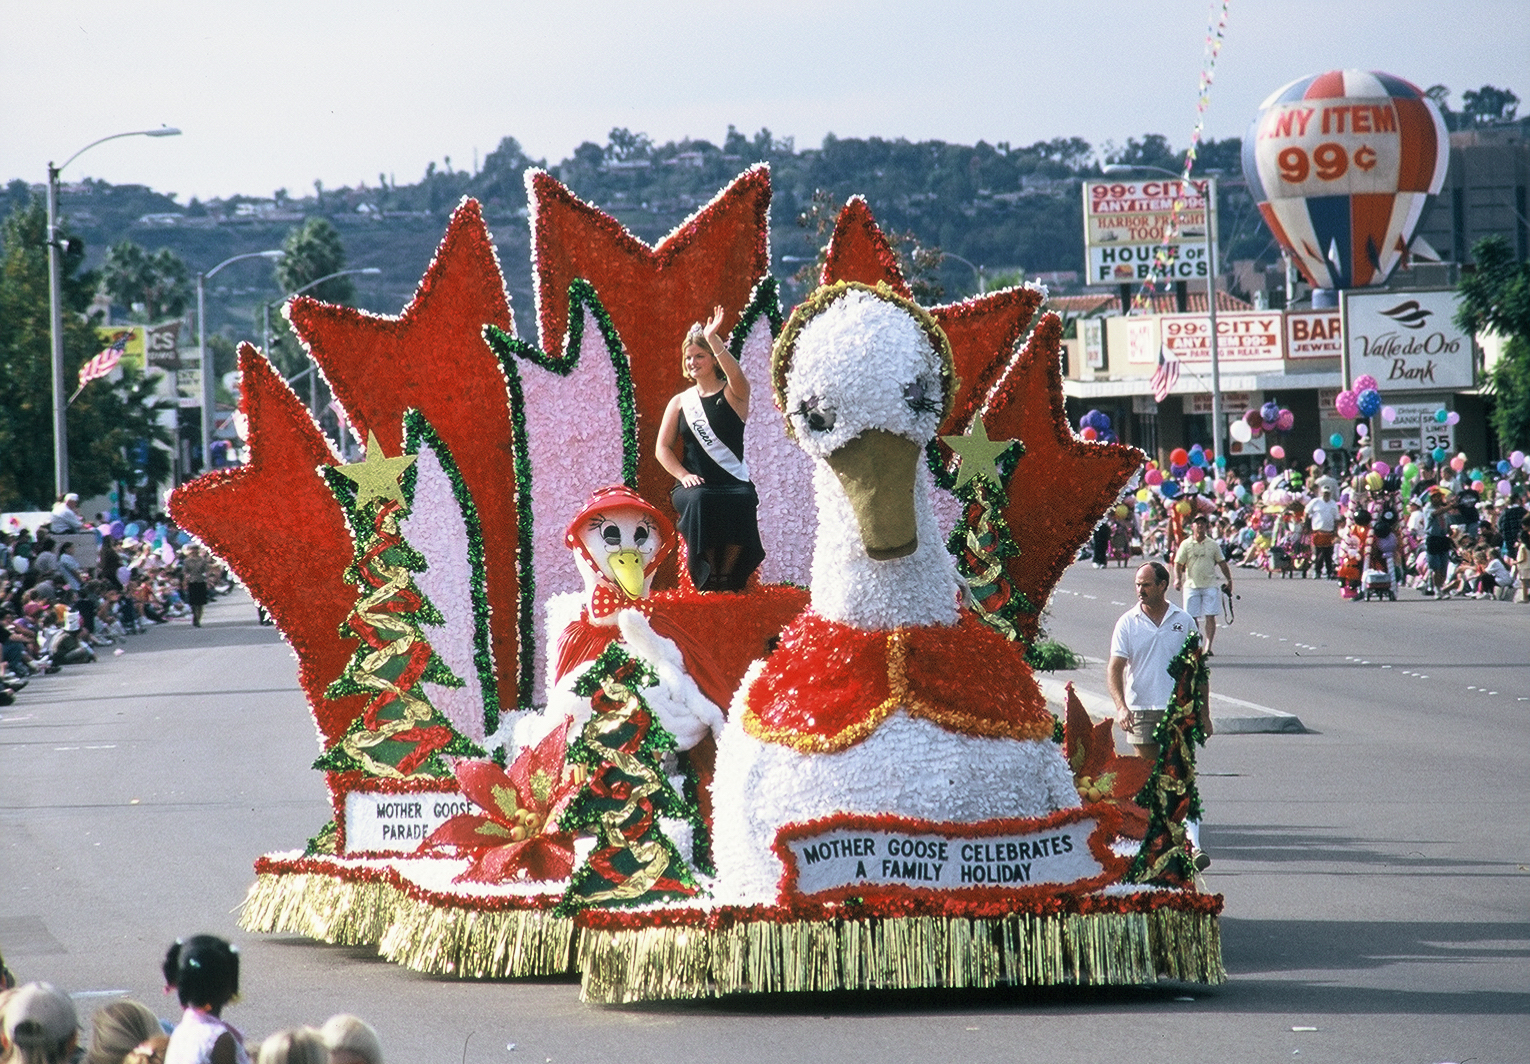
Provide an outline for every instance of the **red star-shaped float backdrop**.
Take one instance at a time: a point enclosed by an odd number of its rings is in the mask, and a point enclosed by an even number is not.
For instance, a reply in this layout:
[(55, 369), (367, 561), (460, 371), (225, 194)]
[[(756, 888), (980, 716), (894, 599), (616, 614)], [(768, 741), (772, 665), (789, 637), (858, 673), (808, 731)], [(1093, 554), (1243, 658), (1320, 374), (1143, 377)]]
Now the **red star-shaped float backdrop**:
[[(519, 542), (512, 461), (512, 435), (506, 379), (498, 360), (481, 336), (485, 323), (513, 332), (513, 320), (494, 248), (476, 201), (465, 200), (453, 214), (444, 238), (410, 305), (398, 317), (384, 317), (299, 296), (288, 305), (287, 315), (360, 434), (375, 433), (386, 454), (396, 455), (402, 449), (404, 412), (412, 408), (422, 412), (453, 456), (477, 507), (484, 544), (484, 560), (501, 707), (517, 705), (517, 547)], [(350, 558), (342, 555), (311, 561), (343, 568)]]
[(669, 398), (689, 386), (681, 371), (681, 344), (691, 324), (708, 320), (717, 304), (725, 308), (724, 330), (734, 327), (756, 284), (769, 273), (768, 216), (770, 189), (768, 168), (759, 166), (749, 169), (654, 248), (633, 236), (616, 219), (585, 203), (547, 173), (533, 170), (528, 177), (542, 350), (560, 352), (568, 329), (568, 287), (576, 277), (591, 282), (628, 352), (638, 411), (639, 493), (672, 516), (670, 490), (674, 482), (654, 457), (658, 429)]

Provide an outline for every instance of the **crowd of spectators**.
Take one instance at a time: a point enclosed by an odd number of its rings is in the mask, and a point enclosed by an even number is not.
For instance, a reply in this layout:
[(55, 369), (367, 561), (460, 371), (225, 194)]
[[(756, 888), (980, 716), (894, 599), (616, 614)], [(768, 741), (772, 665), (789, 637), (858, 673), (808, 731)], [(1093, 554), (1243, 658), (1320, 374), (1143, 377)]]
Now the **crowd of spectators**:
[(373, 1027), (349, 1013), (333, 1016), (319, 1028), (302, 1027), (277, 1030), (257, 1045), (247, 1043), (243, 1035), (223, 1019), (224, 1008), (239, 998), (239, 955), (237, 949), (216, 936), (200, 935), (172, 944), (161, 967), (168, 991), (176, 992), (183, 1010), (173, 1024), (140, 1002), (123, 997), (97, 1008), (89, 1018), (87, 1035), (73, 1000), (67, 993), (44, 981), (19, 986), (0, 958), (0, 1064), (382, 1064), (381, 1043)]
[(32, 679), (96, 661), (98, 648), (117, 648), (152, 627), (180, 618), (201, 618), (198, 600), (230, 589), (227, 571), (162, 516), (142, 524), (100, 521), (92, 526), (79, 515), (77, 497), (68, 494), (55, 506), (51, 518), (33, 530), (24, 526), (0, 529), (0, 706), (11, 704)]
[(1393, 597), (1397, 587), (1412, 587), (1425, 596), (1530, 601), (1530, 523), (1525, 520), (1530, 491), (1526, 461), (1493, 485), (1483, 485), (1448, 465), (1426, 463), (1410, 474), (1405, 468), (1382, 476), (1362, 465), (1340, 477), (1327, 466), (1288, 467), (1251, 484), (1228, 471), (1219, 491), (1200, 491), (1166, 497), (1156, 488), (1136, 484), (1097, 528), (1090, 551), (1096, 567), (1133, 564), (1135, 559), (1170, 559), (1189, 530), (1191, 514), (1207, 513), (1213, 522), (1212, 532), (1231, 564), (1285, 578), (1338, 580), (1343, 598), (1363, 598), (1380, 588)]

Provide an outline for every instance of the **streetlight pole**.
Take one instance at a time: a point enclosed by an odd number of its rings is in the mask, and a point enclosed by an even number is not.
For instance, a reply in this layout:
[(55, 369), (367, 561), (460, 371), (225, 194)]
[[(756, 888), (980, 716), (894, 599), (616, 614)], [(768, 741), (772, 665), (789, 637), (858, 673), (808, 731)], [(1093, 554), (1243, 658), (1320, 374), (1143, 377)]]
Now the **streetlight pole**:
[(986, 280), (984, 267), (975, 264), (958, 254), (942, 250), (940, 253), (943, 258), (950, 258), (967, 265), (974, 270), (978, 283), (978, 295), (984, 295), (986, 291)]
[(256, 258), (274, 260), (283, 257), (285, 252), (277, 249), (233, 256), (219, 263), (211, 269), (197, 274), (197, 318), (202, 399), (200, 428), (204, 471), (211, 469), (211, 445), (213, 441), (215, 414), (215, 382), (207, 351), (205, 325), (205, 282), (226, 267), (236, 262)]
[(68, 397), (65, 384), (61, 278), (62, 249), (59, 243), (59, 174), (72, 162), (91, 148), (111, 140), (134, 136), (162, 137), (179, 135), (181, 130), (171, 127), (162, 127), (157, 129), (133, 131), (103, 137), (86, 145), (57, 166), (49, 161), (46, 201), (49, 272), (52, 394), (53, 412), (55, 490), (59, 499), (69, 490), (66, 410)]
[[(1214, 178), (1205, 178), (1204, 202), (1205, 206), (1205, 247), (1207, 258), (1207, 293), (1209, 324), (1209, 347), (1212, 381), (1213, 450), (1217, 469), (1226, 468), (1227, 460), (1224, 448), (1224, 427), (1219, 367), (1216, 300), (1217, 288), (1217, 248), (1215, 226), (1216, 183)], [(1111, 165), (1104, 168), (1104, 174), (1129, 172), (1133, 170), (1148, 170), (1163, 174), (1177, 181), (1185, 181), (1188, 177), (1159, 167), (1146, 165)]]

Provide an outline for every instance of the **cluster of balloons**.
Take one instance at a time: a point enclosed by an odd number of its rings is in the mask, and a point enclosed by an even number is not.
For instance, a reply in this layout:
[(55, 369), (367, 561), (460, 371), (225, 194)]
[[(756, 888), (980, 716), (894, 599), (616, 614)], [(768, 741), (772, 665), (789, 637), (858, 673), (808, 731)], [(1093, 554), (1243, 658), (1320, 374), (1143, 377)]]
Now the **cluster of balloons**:
[(1270, 400), (1257, 409), (1247, 411), (1239, 421), (1235, 421), (1230, 425), (1229, 432), (1233, 439), (1244, 444), (1262, 433), (1290, 431), (1294, 425), (1294, 414), (1291, 410), (1280, 407), (1278, 403)]
[(1117, 438), (1113, 430), (1110, 417), (1097, 409), (1090, 409), (1080, 420), (1080, 436), (1087, 441), (1107, 443), (1115, 443)]
[(1228, 492), (1228, 484), (1218, 470), (1225, 465), (1225, 460), (1207, 451), (1199, 443), (1189, 448), (1176, 448), (1170, 453), (1167, 471), (1150, 462), (1143, 476), (1144, 487), (1137, 494), (1139, 512), (1145, 511), (1154, 489), (1162, 497), (1169, 500), (1181, 499), (1175, 506), (1181, 513), (1188, 513), (1191, 506), (1180, 496), (1200, 494), (1213, 494), (1220, 497)]
[(164, 525), (144, 526), (137, 522), (126, 522), (117, 520), (108, 525), (101, 526), (99, 530), (119, 542), (129, 538), (149, 543), (155, 550), (162, 549), (168, 541), (172, 547), (183, 547), (192, 541), (192, 537), (186, 532), (171, 533), (170, 529)]
[(1457, 412), (1448, 410), (1444, 408), (1440, 408), (1435, 412), (1434, 417), (1435, 423), (1451, 426), (1458, 424), (1460, 420), (1460, 416)]
[[(1384, 410), (1377, 379), (1372, 375), (1364, 374), (1354, 380), (1351, 388), (1340, 392), (1335, 399), (1335, 408), (1339, 415), (1347, 420), (1359, 417), (1372, 418)], [(1392, 413), (1395, 419), (1395, 408)]]

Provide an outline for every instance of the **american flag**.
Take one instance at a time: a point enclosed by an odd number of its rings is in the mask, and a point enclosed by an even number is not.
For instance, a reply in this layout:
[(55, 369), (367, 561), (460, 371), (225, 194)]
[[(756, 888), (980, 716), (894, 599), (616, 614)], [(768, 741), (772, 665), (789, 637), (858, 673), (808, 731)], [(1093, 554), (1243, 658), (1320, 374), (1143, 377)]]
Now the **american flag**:
[(1180, 362), (1164, 348), (1161, 347), (1157, 366), (1150, 380), (1156, 402), (1162, 403), (1178, 380), (1180, 373)]
[(109, 346), (82, 366), (79, 373), (79, 384), (82, 388), (91, 381), (107, 376), (119, 363), (125, 352), (125, 348), (131, 336), (131, 332), (124, 332)]

